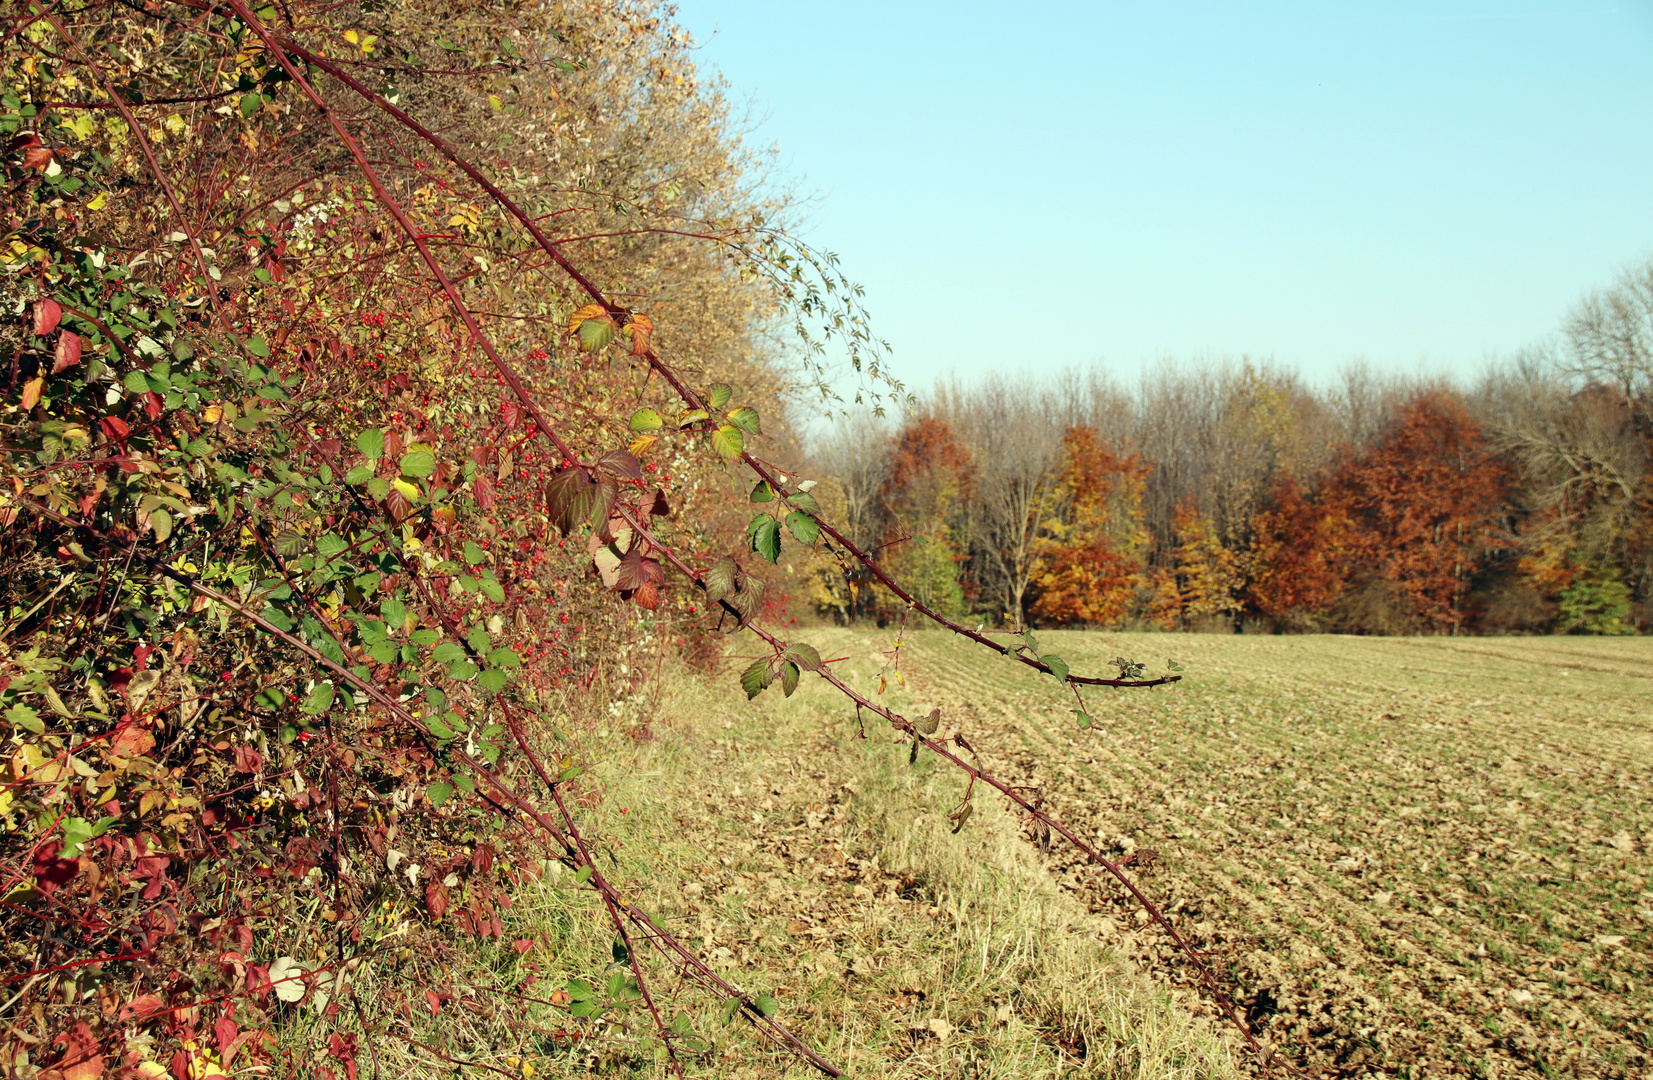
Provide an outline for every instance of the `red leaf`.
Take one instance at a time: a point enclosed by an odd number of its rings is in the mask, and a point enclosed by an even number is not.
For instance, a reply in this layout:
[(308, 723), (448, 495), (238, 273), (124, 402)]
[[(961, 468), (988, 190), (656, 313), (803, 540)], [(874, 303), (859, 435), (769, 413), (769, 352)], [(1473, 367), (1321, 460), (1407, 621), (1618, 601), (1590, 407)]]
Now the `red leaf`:
[(34, 334), (44, 336), (56, 329), (61, 319), (61, 306), (49, 297), (36, 302), (34, 309)]
[(58, 339), (52, 373), (56, 374), (68, 368), (78, 365), (81, 359), (82, 343), (78, 335), (70, 331), (63, 330)]
[(148, 392), (143, 395), (145, 411), (150, 419), (159, 419), (164, 411), (164, 401), (158, 393)]
[(53, 157), (52, 150), (42, 146), (35, 146), (25, 152), (23, 162), (24, 168), (44, 170), (51, 164)]
[(393, 488), (386, 497), (385, 502), (386, 508), (395, 521), (399, 523), (409, 517), (413, 512), (413, 507), (406, 497), (398, 490)]
[(234, 1041), (239, 1033), (239, 1027), (227, 1012), (217, 1020), (214, 1026), (214, 1033), (221, 1058), (225, 1051)]
[(126, 422), (119, 417), (111, 416), (106, 416), (99, 421), (99, 426), (107, 438), (113, 441), (123, 441), (129, 436), (130, 430)]
[(441, 997), (434, 991), (427, 989), (424, 993), (429, 1007), (433, 1016), (439, 1015), (441, 1008)]
[(65, 1080), (97, 1080), (104, 1074), (104, 1064), (99, 1045), (88, 1024), (80, 1021), (68, 1032), (54, 1041), (66, 1047), (55, 1069)]
[(525, 954), (531, 950), (534, 944), (533, 939), (518, 939), (512, 943), (519, 954)]
[(479, 508), (484, 511), (488, 511), (492, 509), (496, 501), (493, 481), (486, 474), (478, 473), (474, 481), (474, 487), (475, 495)]
[(436, 881), (427, 885), (425, 898), (428, 913), (433, 920), (438, 920), (447, 912), (449, 901), (448, 890)]
[(243, 743), (236, 746), (234, 752), (235, 767), (237, 771), (251, 774), (257, 773), (262, 763), (262, 757), (257, 750), (250, 745)]
[(509, 400), (502, 403), (501, 408), (501, 417), (508, 431), (518, 427), (521, 420), (521, 405), (517, 401)]

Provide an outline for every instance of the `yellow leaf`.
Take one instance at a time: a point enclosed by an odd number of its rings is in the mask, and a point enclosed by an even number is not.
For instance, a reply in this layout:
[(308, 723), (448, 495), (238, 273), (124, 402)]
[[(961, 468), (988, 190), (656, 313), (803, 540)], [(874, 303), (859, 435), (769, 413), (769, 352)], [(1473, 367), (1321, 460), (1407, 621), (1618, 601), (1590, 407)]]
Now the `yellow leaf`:
[(410, 500), (416, 499), (420, 493), (418, 488), (411, 483), (400, 478), (398, 478), (392, 481), (392, 486)]
[(629, 452), (634, 456), (640, 456), (657, 442), (659, 437), (651, 434), (643, 434), (634, 439), (628, 448)]
[(344, 31), (343, 38), (349, 43), (353, 45), (358, 45), (361, 39), (356, 30), (352, 29)]
[(186, 127), (186, 123), (184, 119), (181, 115), (175, 113), (167, 117), (163, 123), (164, 128), (170, 133), (175, 135), (182, 134)]
[(37, 375), (37, 377), (25, 383), (22, 390), (21, 406), (24, 411), (32, 409), (39, 401), (43, 390), (44, 378)]
[(489, 94), (488, 99), (491, 107), (496, 111), (503, 111), (503, 100), (497, 95), (493, 94)]
[(87, 202), (86, 208), (90, 210), (102, 210), (107, 204), (108, 192), (101, 192), (91, 200)]
[(649, 348), (654, 327), (651, 317), (645, 314), (634, 314), (626, 328), (627, 333), (632, 339), (632, 356), (642, 356), (646, 354)]
[(607, 310), (602, 304), (592, 303), (584, 306), (577, 310), (570, 318), (568, 326), (568, 333), (573, 334), (577, 333), (581, 325), (590, 318), (607, 318)]
[(205, 423), (210, 424), (215, 424), (219, 422), (223, 414), (223, 410), (222, 406), (216, 405), (212, 405), (203, 410), (202, 418)]

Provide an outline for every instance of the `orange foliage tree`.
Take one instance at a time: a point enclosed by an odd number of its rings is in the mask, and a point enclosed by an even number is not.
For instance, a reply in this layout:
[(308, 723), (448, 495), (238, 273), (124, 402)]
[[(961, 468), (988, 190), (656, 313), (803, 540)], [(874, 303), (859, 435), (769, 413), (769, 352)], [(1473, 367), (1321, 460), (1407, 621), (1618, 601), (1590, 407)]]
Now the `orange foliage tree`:
[(1149, 539), (1143, 518), (1143, 499), (1148, 468), (1138, 455), (1120, 456), (1102, 442), (1094, 428), (1074, 426), (1064, 433), (1061, 477), (1053, 495), (1053, 513), (1044, 524), (1047, 540), (1035, 568), (1034, 581), (1038, 593), (1030, 613), (1043, 624), (1115, 626), (1125, 615), (1139, 584)]
[(895, 549), (889, 562), (901, 579), (911, 582), (914, 594), (922, 603), (952, 615), (962, 614), (966, 603), (959, 569), (966, 556), (967, 528), (961, 527), (960, 515), (967, 513), (975, 483), (972, 459), (947, 422), (930, 413), (913, 418), (898, 432), (889, 447), (884, 482), (879, 493), (879, 509), (884, 521), (883, 543)]
[(1254, 610), (1278, 620), (1305, 622), (1329, 610), (1344, 590), (1350, 542), (1349, 522), (1341, 505), (1328, 505), (1317, 497), (1306, 497), (1295, 480), (1287, 475), (1276, 485), (1268, 504), (1253, 517), (1253, 540), (1249, 560), (1250, 578), (1246, 599)]
[(1410, 603), (1413, 616), (1437, 632), (1459, 628), (1469, 585), (1489, 552), (1504, 545), (1500, 518), (1507, 482), (1507, 467), (1490, 452), (1483, 433), (1456, 398), (1441, 392), (1423, 392), (1402, 408), (1394, 425), (1372, 450), (1343, 464), (1328, 481), (1325, 502), (1343, 508), (1350, 522), (1348, 564), (1391, 585)]

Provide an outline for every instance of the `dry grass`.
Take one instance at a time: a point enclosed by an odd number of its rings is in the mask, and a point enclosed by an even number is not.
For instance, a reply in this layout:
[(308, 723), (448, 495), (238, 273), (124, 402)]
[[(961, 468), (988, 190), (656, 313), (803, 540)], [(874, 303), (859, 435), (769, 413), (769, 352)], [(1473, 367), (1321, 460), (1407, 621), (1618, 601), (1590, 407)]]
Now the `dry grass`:
[[(584, 828), (603, 838), (600, 866), (659, 921), (710, 958), (723, 976), (750, 993), (771, 993), (780, 1001), (779, 1019), (856, 1077), (1110, 1077), (1155, 1080), (1236, 1075), (1228, 1040), (1174, 994), (1121, 965), (1099, 938), (1102, 922), (1052, 880), (1006, 810), (980, 797), (970, 826), (955, 836), (945, 816), (963, 787), (924, 757), (915, 766), (883, 730), (858, 740), (849, 712), (818, 685), (788, 700), (773, 692), (748, 705), (729, 675), (710, 683), (682, 676), (671, 680), (657, 720), (639, 745), (616, 732), (598, 778), (603, 800), (585, 811)], [(451, 1057), (521, 1075), (664, 1075), (663, 1065), (635, 1047), (646, 1018), (638, 1007), (607, 1015), (617, 1023), (574, 1021), (559, 1007), (499, 997), (494, 987), (545, 1000), (574, 977), (600, 982), (615, 970), (606, 921), (566, 872), (552, 871), (508, 913), (504, 942), (482, 945), (421, 976), (457, 999), (410, 1021), (415, 1037)], [(716, 1045), (710, 1054), (688, 1062), (690, 1075), (742, 1077), (819, 1075), (762, 1043), (743, 1022), (731, 1029), (700, 992), (686, 988), (669, 1003)], [(403, 1041), (385, 1039), (379, 1047), (383, 1077), (452, 1075), (453, 1067)], [(655, 965), (657, 992), (675, 984)], [(519, 938), (536, 942), (524, 957), (510, 943)], [(359, 985), (371, 1001), (374, 974)]]

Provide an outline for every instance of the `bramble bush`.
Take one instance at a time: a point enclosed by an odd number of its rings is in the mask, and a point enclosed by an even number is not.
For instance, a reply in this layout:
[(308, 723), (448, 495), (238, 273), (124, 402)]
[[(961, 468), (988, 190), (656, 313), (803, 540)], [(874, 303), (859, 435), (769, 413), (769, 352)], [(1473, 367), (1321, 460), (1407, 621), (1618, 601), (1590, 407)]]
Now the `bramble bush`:
[[(712, 664), (722, 631), (745, 629), (768, 651), (739, 676), (749, 696), (818, 675), (921, 749), (941, 756), (1075, 844), (1135, 894), (1122, 871), (1044, 812), (1038, 793), (993, 779), (961, 732), (941, 732), (939, 713), (910, 720), (849, 689), (811, 646), (779, 637), (782, 551), (848, 560), (899, 604), (1072, 689), (1081, 727), (1091, 724), (1083, 688), (1164, 683), (1122, 657), (1118, 679), (1075, 675), (1029, 633), (1006, 640), (947, 621), (833, 527), (804, 481), (756, 453), (766, 442), (782, 451), (789, 396), (830, 391), (829, 347), (862, 374), (860, 396), (900, 395), (837, 260), (788, 238), (784, 207), (762, 198), (716, 88), (698, 84), (684, 33), (641, 3), (249, 6), (194, 1), (62, 7), (30, 0), (7, 15), (0, 114), (6, 149), (3, 465), (0, 703), (9, 735), (1, 909), (8, 1068), (17, 1075), (205, 1078), (256, 1063), (297, 1070), (277, 1035), (313, 1017), (328, 1073), (352, 1076), (377, 1038), (357, 991), (372, 970), (378, 1012), (420, 1008), (452, 934), (499, 940), (514, 891), (558, 860), (599, 897), (615, 931), (613, 969), (558, 991), (573, 1026), (602, 1019), (629, 1031), (631, 1053), (680, 1067), (707, 1045), (654, 990), (672, 972), (826, 1072), (837, 1071), (775, 1021), (777, 1002), (730, 986), (602, 874), (577, 812), (603, 797), (588, 779), (585, 734), (618, 708), (637, 724), (640, 673), (668, 646)], [(802, 342), (783, 365), (763, 360), (776, 327)], [(1190, 949), (1191, 965), (1233, 1016), (1220, 988)]]

